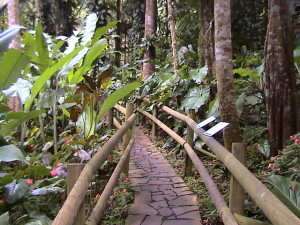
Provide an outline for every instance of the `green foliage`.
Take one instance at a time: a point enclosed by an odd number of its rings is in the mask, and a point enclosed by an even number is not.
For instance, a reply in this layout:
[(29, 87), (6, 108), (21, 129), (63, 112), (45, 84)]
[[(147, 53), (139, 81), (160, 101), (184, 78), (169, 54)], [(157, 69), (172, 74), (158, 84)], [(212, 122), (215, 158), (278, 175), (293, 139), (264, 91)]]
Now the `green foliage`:
[(129, 84), (117, 90), (110, 95), (105, 99), (101, 108), (99, 112), (98, 117), (99, 119), (103, 116), (105, 112), (111, 108), (119, 101), (126, 96), (131, 92), (140, 86), (142, 84), (139, 82), (136, 82)]
[(24, 156), (20, 150), (20, 149), (13, 145), (7, 145), (0, 147), (0, 161), (9, 162), (17, 160), (22, 161), (26, 163), (28, 163)]
[(114, 188), (114, 192), (110, 198), (111, 202), (111, 206), (106, 212), (102, 221), (101, 220), (102, 224), (125, 224), (125, 219), (127, 218), (128, 214), (129, 208), (134, 199), (134, 188), (133, 184), (130, 180), (130, 178), (126, 178), (121, 180), (120, 180), (118, 186)]
[(0, 217), (0, 224), (3, 225), (8, 225), (9, 223), (9, 213), (7, 212), (5, 213), (3, 213)]
[(300, 183), (298, 182), (291, 181), (290, 179), (277, 175), (272, 175), (266, 178), (266, 182), (270, 183), (273, 186), (269, 189), (293, 212), (296, 216), (300, 217)]
[(0, 73), (1, 81), (0, 86), (0, 90), (7, 88), (10, 85), (14, 82), (21, 76), (21, 72), (24, 68), (29, 62), (29, 59), (25, 54), (18, 51), (14, 49), (9, 49), (4, 55), (1, 59), (0, 64), (1, 69)]
[(17, 26), (12, 26), (12, 27), (6, 30), (1, 33), (0, 34), (0, 58), (4, 52), (5, 51), (6, 51), (10, 43), (14, 38), (22, 27), (15, 25)]
[(300, 145), (299, 147), (300, 141), (300, 134), (296, 134), (296, 135), (289, 137), (291, 138), (287, 141), (287, 145), (281, 150), (278, 150), (278, 156), (273, 159), (274, 163), (272, 164), (273, 172), (274, 173), (281, 175), (290, 179), (297, 182), (300, 182)]
[(194, 87), (187, 93), (186, 97), (183, 101), (181, 107), (182, 109), (186, 109), (186, 110), (190, 109), (194, 109), (196, 110), (198, 109), (205, 104), (209, 97), (210, 89), (209, 87), (205, 87), (201, 88)]

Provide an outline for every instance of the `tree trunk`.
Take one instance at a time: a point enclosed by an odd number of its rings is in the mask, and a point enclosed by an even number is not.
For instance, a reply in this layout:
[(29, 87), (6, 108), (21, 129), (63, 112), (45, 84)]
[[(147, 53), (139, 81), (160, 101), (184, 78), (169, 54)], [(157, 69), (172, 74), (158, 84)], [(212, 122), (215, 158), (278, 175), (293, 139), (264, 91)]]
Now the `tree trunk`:
[(115, 43), (115, 49), (116, 50), (115, 57), (115, 64), (118, 68), (121, 64), (120, 62), (121, 58), (121, 26), (121, 0), (117, 0), (116, 2), (117, 14), (117, 20), (118, 22), (116, 32), (117, 38), (116, 36)]
[(173, 13), (172, 0), (167, 0), (168, 10), (168, 19), (169, 27), (171, 35), (171, 42), (173, 57), (173, 62), (174, 74), (176, 74), (179, 68), (178, 57), (178, 51), (176, 35), (176, 31), (174, 18)]
[(265, 55), (266, 93), (266, 101), (268, 120), (267, 118), (271, 150), (270, 155), (273, 156), (277, 154), (277, 150), (282, 149), (285, 140), (297, 132), (297, 123), (298, 101), (296, 86), (296, 78), (293, 60), (293, 46), (292, 23), (289, 5), (289, 1), (281, 0), (269, 0), (269, 22), (266, 37)]
[(222, 121), (230, 123), (230, 126), (224, 130), (224, 144), (227, 149), (231, 152), (231, 146), (233, 142), (241, 142), (241, 131), (240, 129), (236, 106), (236, 100), (233, 82), (232, 50), (231, 33), (231, 7), (230, 0), (215, 0), (214, 12), (215, 24), (215, 53), (216, 69), (217, 85), (220, 102), (220, 109)]
[(36, 11), (35, 20), (35, 24), (36, 26), (41, 19), (41, 1), (39, 0), (35, 0), (35, 13)]
[(215, 63), (214, 34), (214, 4), (213, 0), (200, 0), (199, 2), (198, 0), (199, 6), (200, 30), (199, 37), (199, 66), (202, 67), (205, 65), (209, 66), (208, 67), (208, 73), (214, 77), (216, 76), (214, 67)]
[[(144, 37), (148, 40), (152, 40), (156, 32), (157, 26), (157, 0), (146, 0), (145, 19), (145, 28)], [(147, 61), (143, 63), (143, 80), (145, 80), (151, 75), (155, 72), (155, 65), (148, 61), (156, 59), (155, 58), (155, 47), (153, 44), (149, 44), (151, 45), (145, 50), (143, 59)]]
[[(20, 25), (20, 15), (19, 4), (19, 0), (9, 0), (7, 4), (8, 16), (8, 26), (11, 27), (14, 25)], [(19, 33), (14, 39), (10, 45), (10, 48), (19, 49), (20, 49), (20, 47), (21, 37)]]

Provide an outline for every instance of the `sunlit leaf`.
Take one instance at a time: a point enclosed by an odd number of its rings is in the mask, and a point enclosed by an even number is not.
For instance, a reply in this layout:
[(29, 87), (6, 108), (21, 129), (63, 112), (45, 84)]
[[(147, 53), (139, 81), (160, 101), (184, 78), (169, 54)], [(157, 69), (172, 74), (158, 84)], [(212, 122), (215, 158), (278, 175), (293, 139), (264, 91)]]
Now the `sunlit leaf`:
[(16, 25), (15, 25), (6, 30), (1, 33), (0, 34), (0, 55), (7, 49), (10, 43), (18, 33), (21, 28), (23, 28), (22, 26)]
[(106, 32), (107, 34), (107, 31), (115, 26), (118, 22), (119, 21), (114, 20), (116, 21), (112, 21), (110, 22), (105, 26), (98, 28), (95, 32), (95, 34), (93, 38), (92, 43), (93, 44), (99, 40)]
[(20, 149), (13, 145), (6, 145), (1, 147), (0, 148), (0, 161), (6, 162), (17, 161), (15, 160), (24, 161), (22, 162), (28, 163)]
[(119, 101), (126, 96), (131, 92), (140, 86), (142, 84), (139, 82), (133, 82), (115, 91), (106, 98), (103, 103), (98, 116), (98, 120), (103, 116), (106, 111), (113, 107)]
[(29, 110), (35, 98), (42, 88), (47, 81), (56, 73), (69, 61), (79, 52), (83, 49), (83, 46), (82, 46), (72, 52), (68, 55), (59, 60), (58, 62), (49, 68), (37, 79), (33, 85), (31, 92), (31, 96), (25, 104), (24, 108), (26, 112), (27, 111)]
[(9, 225), (9, 213), (7, 212), (5, 213), (3, 213), (0, 217), (0, 224), (3, 225)]
[(29, 62), (29, 58), (24, 54), (14, 49), (9, 49), (4, 55), (1, 60), (0, 63), (0, 90), (7, 88), (10, 85), (14, 82), (21, 76), (21, 72)]

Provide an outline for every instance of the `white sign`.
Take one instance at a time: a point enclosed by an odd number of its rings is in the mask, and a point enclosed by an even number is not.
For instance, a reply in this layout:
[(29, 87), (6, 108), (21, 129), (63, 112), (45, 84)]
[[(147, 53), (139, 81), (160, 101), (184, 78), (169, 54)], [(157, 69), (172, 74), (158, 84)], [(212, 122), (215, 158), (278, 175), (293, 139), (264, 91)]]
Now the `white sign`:
[(203, 134), (207, 136), (211, 136), (210, 137), (214, 135), (214, 134), (218, 132), (224, 128), (229, 125), (229, 123), (223, 122), (219, 122), (219, 123), (205, 132)]
[(208, 118), (197, 125), (197, 128), (201, 128), (215, 120), (217, 119), (213, 116), (212, 116)]

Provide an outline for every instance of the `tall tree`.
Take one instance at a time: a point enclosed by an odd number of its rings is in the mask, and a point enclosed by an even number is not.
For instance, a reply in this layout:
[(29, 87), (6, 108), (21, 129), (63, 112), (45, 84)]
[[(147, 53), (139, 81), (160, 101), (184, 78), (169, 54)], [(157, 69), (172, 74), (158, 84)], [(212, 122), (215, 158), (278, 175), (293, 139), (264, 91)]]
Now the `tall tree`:
[[(149, 40), (153, 39), (154, 35), (156, 34), (157, 24), (157, 0), (146, 0), (145, 17), (145, 27), (144, 36), (146, 40)], [(155, 47), (151, 42), (153, 41), (150, 41), (150, 46), (145, 50), (143, 59), (147, 61), (143, 63), (143, 80), (145, 80), (151, 75), (155, 72), (155, 65), (149, 61), (155, 59)]]
[(199, 37), (199, 66), (203, 67), (201, 66), (207, 65), (209, 74), (210, 74), (215, 77), (215, 71), (214, 66), (215, 62), (214, 39), (214, 1), (212, 0), (200, 0), (198, 1), (199, 7), (200, 28)]
[[(11, 27), (14, 25), (20, 25), (20, 13), (19, 4), (19, 0), (9, 0), (7, 4), (8, 20), (8, 26)], [(21, 37), (19, 33), (14, 39), (11, 44), (10, 46), (11, 48), (20, 49), (20, 45)]]
[(176, 74), (179, 68), (178, 53), (177, 40), (176, 35), (176, 31), (174, 18), (173, 11), (172, 0), (167, 0), (168, 10), (168, 19), (169, 27), (171, 35), (171, 42), (173, 57), (173, 61), (174, 73)]
[(226, 122), (230, 123), (230, 126), (224, 130), (224, 145), (230, 152), (232, 143), (241, 141), (241, 131), (240, 129), (236, 106), (236, 100), (233, 82), (232, 50), (231, 31), (231, 7), (230, 0), (215, 0), (214, 10), (215, 26), (215, 55), (216, 65), (215, 63), (217, 81), (217, 85), (220, 102), (220, 109), (222, 120)]
[(115, 64), (118, 68), (120, 66), (121, 54), (120, 55), (121, 49), (121, 33), (122, 35), (121, 28), (121, 0), (117, 0), (116, 3), (117, 15), (118, 25), (117, 23), (116, 34), (117, 36), (115, 40), (115, 47), (116, 51), (115, 56)]
[(289, 1), (283, 0), (269, 0), (269, 10), (268, 14), (269, 20), (266, 37), (265, 56), (266, 91), (266, 101), (268, 120), (267, 118), (271, 149), (270, 155), (273, 156), (277, 154), (277, 150), (282, 148), (284, 141), (288, 139), (290, 135), (295, 134), (297, 129), (298, 96), (296, 90), (296, 78), (293, 60), (292, 20), (291, 19)]

